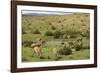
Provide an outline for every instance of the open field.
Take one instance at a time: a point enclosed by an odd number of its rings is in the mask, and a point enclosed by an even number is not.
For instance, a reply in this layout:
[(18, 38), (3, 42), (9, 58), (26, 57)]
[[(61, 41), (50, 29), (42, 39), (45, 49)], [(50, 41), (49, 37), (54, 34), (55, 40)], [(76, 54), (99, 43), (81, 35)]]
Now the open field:
[[(74, 14), (65, 15), (61, 15), (55, 16), (57, 15), (51, 16), (37, 16), (23, 15), (22, 18), (22, 47), (23, 45), (22, 52), (22, 61), (25, 62), (32, 62), (45, 61), (49, 61), (72, 60), (78, 60), (89, 59), (90, 57), (90, 48), (89, 50), (90, 44), (90, 37), (89, 24), (89, 14), (81, 13), (72, 13)], [(42, 58), (38, 57), (32, 50), (31, 46), (32, 42), (36, 42), (38, 38), (40, 38), (46, 42), (41, 46), (43, 50), (42, 54)], [(57, 56), (52, 52), (53, 48), (56, 48), (61, 50), (62, 47), (63, 49), (62, 43), (66, 43), (66, 41), (69, 45), (69, 47), (70, 48), (66, 47), (71, 50), (71, 53), (67, 55), (66, 54), (62, 54), (58, 53), (56, 53), (60, 55), (58, 56)], [(74, 42), (76, 42), (76, 38), (78, 37), (81, 37), (82, 39), (82, 41), (78, 41), (82, 43), (81, 47), (79, 44), (76, 48), (77, 43), (73, 43)], [(65, 51), (68, 50), (64, 48)], [(71, 45), (68, 43), (72, 43), (72, 44)], [(79, 50), (76, 49), (80, 48), (79, 49)]]
[[(32, 51), (30, 48), (26, 47), (23, 50), (24, 53), (23, 53), (24, 55), (23, 57), (24, 58), (23, 61), (25, 61), (25, 62), (39, 62), (39, 61), (42, 61), (43, 62), (43, 61), (56, 61), (56, 58), (55, 58), (54, 54), (52, 54), (52, 52), (49, 51), (52, 51), (52, 48), (45, 49), (45, 51), (44, 52), (45, 54), (44, 54), (44, 58), (43, 59), (40, 59), (40, 58), (36, 57), (33, 56)], [(64, 60), (85, 60), (85, 59), (89, 59), (89, 53), (90, 53), (88, 49), (82, 50), (81, 51), (77, 51), (72, 53), (71, 55), (68, 55), (66, 56), (66, 55), (61, 55), (61, 58), (58, 59), (60, 61), (64, 61)], [(50, 58), (48, 59), (48, 55)], [(25, 57), (25, 58), (24, 57)]]

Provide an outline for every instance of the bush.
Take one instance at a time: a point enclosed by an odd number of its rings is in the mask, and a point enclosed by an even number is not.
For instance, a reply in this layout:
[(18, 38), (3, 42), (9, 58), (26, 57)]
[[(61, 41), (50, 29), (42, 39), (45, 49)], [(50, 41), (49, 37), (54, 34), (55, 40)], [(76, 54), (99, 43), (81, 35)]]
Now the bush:
[(65, 32), (66, 35), (70, 35), (70, 38), (76, 38), (77, 36), (78, 35), (82, 33), (80, 31), (68, 30), (66, 31)]
[(24, 27), (22, 27), (22, 34), (27, 34), (27, 33)]
[(55, 31), (54, 34), (54, 38), (58, 39), (58, 38), (64, 34), (63, 32), (59, 31)]
[(61, 36), (59, 35), (54, 35), (54, 38), (57, 39)]
[(90, 36), (90, 31), (88, 29), (86, 32), (82, 32), (81, 34), (84, 38), (85, 37), (89, 38)]
[(22, 30), (22, 34), (27, 34), (27, 32)]
[(32, 43), (32, 41), (31, 41), (25, 40), (27, 41), (23, 41), (22, 44), (24, 47), (30, 47)]
[(69, 45), (72, 45), (70, 46), (74, 45), (73, 41), (69, 41), (69, 43), (68, 41)]
[(45, 34), (47, 36), (53, 36), (53, 32), (50, 31), (46, 31)]
[(35, 29), (37, 30), (33, 31), (33, 34), (41, 34), (39, 30)]
[(71, 38), (76, 38), (78, 36), (76, 35), (71, 35)]
[(75, 50), (77, 51), (81, 51), (79, 50), (83, 49), (82, 44), (80, 45), (77, 43), (75, 46)]
[(88, 29), (86, 32), (86, 37), (89, 38), (90, 36), (90, 31)]
[(68, 55), (72, 54), (72, 52), (71, 48), (65, 48), (67, 47), (63, 48), (59, 51), (59, 54), (64, 55)]
[(83, 32), (80, 34), (84, 37), (86, 37), (86, 33), (84, 32)]
[(81, 48), (86, 49), (90, 49), (90, 46), (89, 45), (85, 45)]
[(51, 26), (51, 29), (53, 30), (57, 29), (53, 26)]

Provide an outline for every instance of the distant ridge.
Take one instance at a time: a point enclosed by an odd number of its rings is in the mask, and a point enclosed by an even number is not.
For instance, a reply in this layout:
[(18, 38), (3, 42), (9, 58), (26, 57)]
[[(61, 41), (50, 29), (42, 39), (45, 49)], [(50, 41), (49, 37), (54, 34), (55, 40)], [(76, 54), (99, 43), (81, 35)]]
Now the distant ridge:
[(43, 14), (31, 13), (25, 13), (27, 14), (23, 14), (21, 15), (33, 16), (46, 16), (55, 15), (55, 16), (59, 14)]
[(28, 11), (24, 11), (23, 10), (22, 15), (35, 16), (49, 16), (54, 15), (52, 16), (56, 15), (54, 16), (61, 15), (66, 15), (73, 14), (73, 13), (61, 12), (48, 12), (44, 11), (46, 12), (33, 11), (34, 12), (30, 11), (32, 12)]

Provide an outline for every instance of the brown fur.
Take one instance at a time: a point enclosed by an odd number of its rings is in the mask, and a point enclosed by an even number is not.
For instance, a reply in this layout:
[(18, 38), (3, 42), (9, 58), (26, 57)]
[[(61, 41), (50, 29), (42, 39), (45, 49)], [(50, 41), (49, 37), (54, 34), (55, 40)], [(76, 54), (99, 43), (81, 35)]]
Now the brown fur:
[(59, 55), (59, 49), (57, 48), (53, 48), (53, 50), (52, 50), (54, 55), (57, 56)]
[(37, 46), (37, 47), (32, 48), (33, 52), (34, 53), (38, 55), (38, 56), (42, 56), (42, 48)]
[(39, 56), (42, 56), (42, 47), (41, 49), (40, 44), (34, 44), (34, 42), (31, 46), (33, 53)]

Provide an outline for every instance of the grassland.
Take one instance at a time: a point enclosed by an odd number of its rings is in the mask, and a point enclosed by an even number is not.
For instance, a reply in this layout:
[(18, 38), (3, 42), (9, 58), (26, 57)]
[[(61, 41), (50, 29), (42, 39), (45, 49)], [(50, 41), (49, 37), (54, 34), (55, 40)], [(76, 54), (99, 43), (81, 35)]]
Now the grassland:
[[(78, 60), (89, 59), (90, 57), (89, 45), (90, 41), (89, 36), (89, 14), (81, 13), (75, 13), (73, 14), (66, 15), (52, 16), (33, 16), (23, 15), (22, 18), (22, 47), (23, 45), (22, 52), (22, 61), (25, 62), (30, 62), (47, 61), (51, 61), (58, 60), (56, 61), (65, 60)], [(75, 51), (74, 48), (71, 48), (72, 52), (72, 54), (68, 55), (60, 55), (60, 58), (57, 60), (52, 51), (52, 49), (56, 47), (57, 48), (62, 48), (61, 45), (61, 44), (63, 41), (67, 42), (71, 42), (75, 40), (78, 36), (81, 36), (82, 38), (82, 44), (83, 42), (82, 46), (83, 46), (81, 50), (79, 51)], [(44, 58), (42, 59), (39, 58), (35, 56), (34, 55), (30, 46), (33, 41), (36, 41), (37, 38), (41, 38), (47, 42), (43, 45), (42, 46), (43, 50), (43, 54)], [(68, 37), (69, 36), (71, 37)]]

